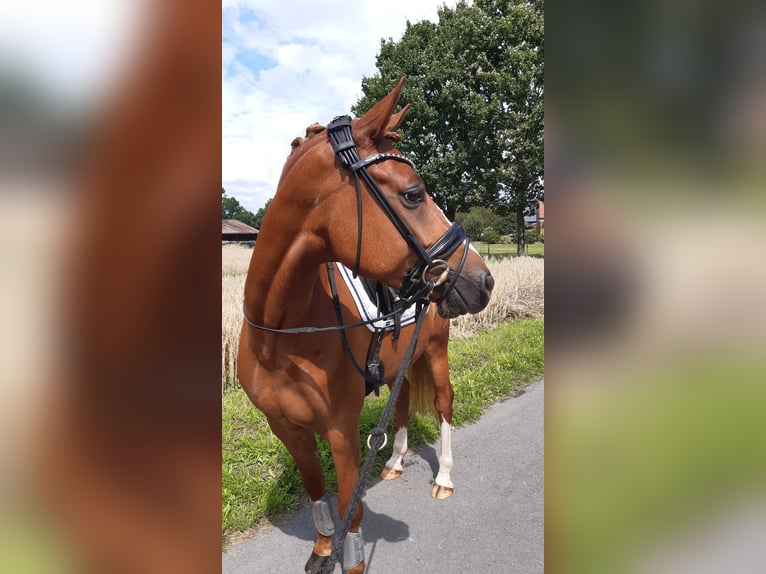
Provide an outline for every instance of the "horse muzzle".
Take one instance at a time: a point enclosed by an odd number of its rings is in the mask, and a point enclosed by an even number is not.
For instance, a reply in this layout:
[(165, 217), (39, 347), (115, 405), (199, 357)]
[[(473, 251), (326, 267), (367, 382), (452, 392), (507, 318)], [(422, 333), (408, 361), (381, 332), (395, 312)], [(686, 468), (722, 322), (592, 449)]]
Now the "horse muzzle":
[[(460, 275), (451, 274), (447, 282), (435, 288), (431, 299), (437, 302), (437, 310), (440, 316), (446, 319), (454, 318), (461, 315), (477, 313), (484, 309), (489, 302), (495, 281), (489, 270), (479, 268), (473, 271), (465, 268)], [(450, 290), (449, 288), (453, 281), (454, 285)]]

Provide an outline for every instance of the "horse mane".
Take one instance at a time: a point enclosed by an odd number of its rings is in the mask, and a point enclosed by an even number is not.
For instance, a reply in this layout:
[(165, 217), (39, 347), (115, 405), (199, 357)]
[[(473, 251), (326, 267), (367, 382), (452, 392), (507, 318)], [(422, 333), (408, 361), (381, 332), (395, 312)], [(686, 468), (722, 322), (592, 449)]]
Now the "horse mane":
[(313, 123), (306, 128), (305, 133), (305, 137), (297, 137), (292, 140), (291, 144), (291, 151), (288, 157), (288, 161), (292, 158), (305, 142), (315, 137), (316, 135), (325, 131), (326, 127), (318, 123)]
[[(304, 143), (326, 130), (326, 126), (320, 124), (316, 122), (307, 127), (305, 131), (305, 137), (298, 136), (291, 141), (291, 151), (288, 157), (288, 161)], [(390, 141), (397, 143), (401, 141), (401, 137), (399, 133), (394, 131), (385, 133), (384, 137)]]
[(313, 123), (306, 128), (305, 137), (296, 137), (291, 142), (291, 150), (287, 158), (280, 177), (278, 188), (287, 173), (298, 159), (305, 153), (309, 146), (305, 145), (308, 142), (314, 140), (316, 135), (325, 131), (326, 127), (318, 123)]

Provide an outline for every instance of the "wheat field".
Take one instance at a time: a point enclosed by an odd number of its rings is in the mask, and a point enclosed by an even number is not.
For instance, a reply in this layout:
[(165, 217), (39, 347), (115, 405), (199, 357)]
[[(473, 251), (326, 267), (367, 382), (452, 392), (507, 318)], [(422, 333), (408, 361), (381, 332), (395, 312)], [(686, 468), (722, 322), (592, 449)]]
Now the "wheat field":
[[(475, 315), (468, 315), (452, 320), (451, 337), (467, 337), (480, 330), (519, 318), (544, 316), (544, 259), (531, 257), (516, 257), (499, 260), (491, 260), (486, 263), (495, 279), (495, 287), (489, 305), (481, 312)], [(242, 294), (252, 249), (241, 245), (228, 244), (222, 246), (222, 387), (233, 381), (236, 367), (239, 334), (242, 323)]]

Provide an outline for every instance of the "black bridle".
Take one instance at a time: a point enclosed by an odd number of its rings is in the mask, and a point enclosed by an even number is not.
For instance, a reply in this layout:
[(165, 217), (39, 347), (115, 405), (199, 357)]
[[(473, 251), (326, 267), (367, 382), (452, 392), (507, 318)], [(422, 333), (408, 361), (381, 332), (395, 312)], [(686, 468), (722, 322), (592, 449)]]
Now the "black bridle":
[(389, 153), (377, 153), (361, 159), (351, 132), (351, 118), (346, 115), (335, 117), (327, 128), (329, 140), (342, 166), (350, 170), (354, 176), (357, 201), (358, 236), (354, 275), (358, 275), (361, 253), (362, 231), (362, 204), (360, 178), (366, 185), (375, 200), (400, 234), (418, 256), (418, 261), (413, 267), (406, 271), (400, 292), (400, 299), (408, 305), (416, 301), (429, 297), (434, 288), (448, 280), (450, 269), (445, 260), (462, 244), (464, 248), (464, 253), (448, 287), (438, 298), (437, 302), (444, 300), (454, 287), (466, 261), (469, 241), (464, 231), (459, 224), (453, 222), (448, 230), (428, 249), (424, 247), (386, 197), (367, 169), (369, 165), (386, 160), (393, 160), (408, 164), (417, 174), (417, 170), (412, 161), (402, 155)]
[[(285, 329), (270, 328), (254, 323), (248, 318), (243, 304), (243, 313), (245, 321), (254, 328), (275, 333), (297, 334), (340, 330), (346, 352), (359, 372), (366, 378), (365, 374), (356, 362), (346, 339), (346, 330), (402, 313), (412, 304), (417, 304), (417, 317), (413, 333), (391, 386), (389, 397), (378, 424), (371, 432), (367, 442), (368, 450), (342, 520), (334, 536), (333, 549), (326, 562), (318, 568), (321, 573), (333, 573), (337, 559), (341, 556), (343, 544), (361, 497), (376, 454), (385, 444), (386, 430), (391, 417), (409, 365), (412, 359), (428, 308), (428, 300), (436, 287), (449, 281), (448, 287), (437, 297), (436, 302), (444, 300), (453, 288), (465, 264), (469, 248), (469, 240), (464, 231), (457, 223), (452, 223), (448, 230), (429, 248), (424, 247), (385, 196), (383, 192), (369, 173), (367, 166), (380, 161), (391, 160), (407, 163), (416, 173), (415, 165), (401, 154), (379, 153), (360, 159), (351, 131), (351, 118), (347, 116), (338, 116), (328, 126), (329, 140), (342, 166), (350, 170), (354, 176), (358, 210), (358, 238), (354, 274), (358, 275), (360, 263), (362, 234), (362, 203), (360, 177), (366, 185), (373, 197), (397, 230), (418, 256), (418, 262), (406, 271), (395, 310), (386, 316), (346, 325), (342, 324), (342, 317), (332, 274), (330, 278), (339, 325), (331, 327), (300, 327)], [(457, 268), (453, 273), (445, 261), (462, 244), (465, 250)]]
[[(367, 169), (370, 164), (386, 160), (392, 160), (406, 163), (417, 173), (415, 165), (407, 158), (399, 154), (379, 153), (360, 159), (351, 130), (351, 117), (344, 115), (334, 118), (327, 128), (329, 140), (342, 166), (348, 168), (354, 176), (357, 199), (358, 231), (357, 250), (353, 272), (356, 277), (359, 271), (362, 239), (362, 204), (360, 178), (364, 181), (376, 201), (393, 225), (418, 256), (418, 262), (405, 272), (395, 310), (387, 315), (351, 324), (326, 327), (299, 327), (282, 329), (266, 327), (252, 321), (247, 315), (243, 301), (243, 318), (251, 327), (264, 331), (287, 334), (303, 334), (330, 331), (341, 331), (369, 324), (398, 315), (415, 303), (423, 305), (436, 287), (451, 279), (447, 287), (434, 302), (443, 302), (454, 287), (466, 261), (469, 248), (469, 239), (460, 225), (454, 221), (445, 233), (426, 250), (388, 200)], [(464, 245), (464, 252), (456, 270), (452, 272), (445, 260), (462, 244)]]

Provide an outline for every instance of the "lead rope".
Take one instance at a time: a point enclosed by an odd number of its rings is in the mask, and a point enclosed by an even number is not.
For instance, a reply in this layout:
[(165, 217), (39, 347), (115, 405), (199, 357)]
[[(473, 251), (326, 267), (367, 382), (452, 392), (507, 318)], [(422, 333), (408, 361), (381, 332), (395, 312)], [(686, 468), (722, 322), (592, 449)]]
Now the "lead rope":
[(368, 451), (359, 473), (359, 477), (351, 496), (342, 522), (333, 543), (333, 551), (322, 569), (322, 574), (332, 574), (341, 552), (352, 520), (362, 496), (376, 454), (383, 445), (387, 427), (394, 409), (409, 363), (411, 362), (428, 307), (428, 302), (419, 303), (418, 315), (413, 335), (398, 371), (387, 402), (377, 426), (372, 429), (368, 438)]

